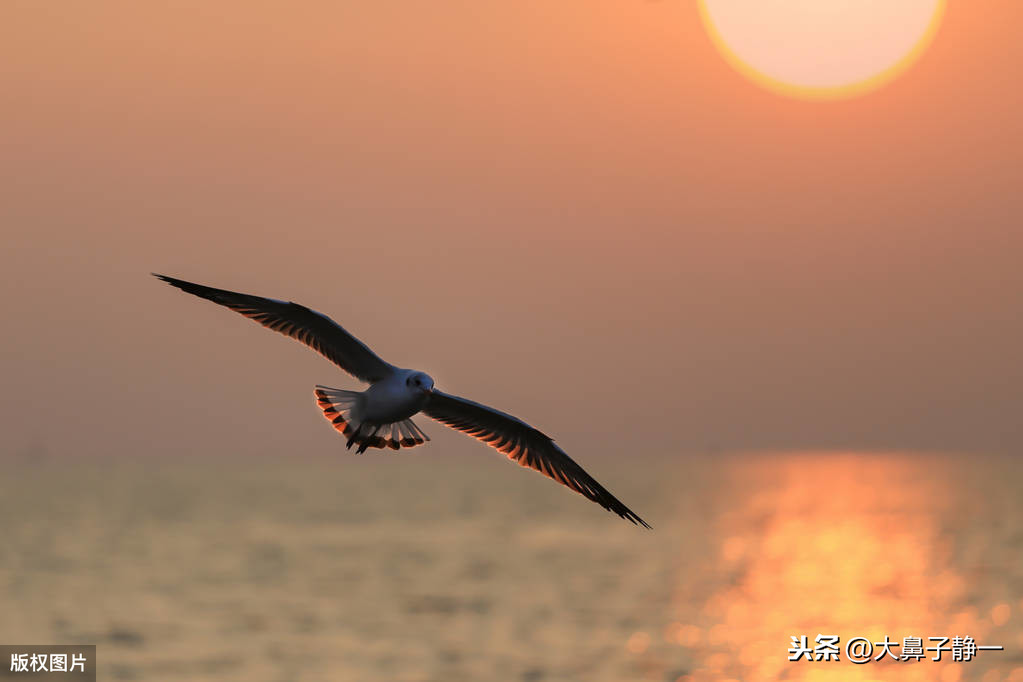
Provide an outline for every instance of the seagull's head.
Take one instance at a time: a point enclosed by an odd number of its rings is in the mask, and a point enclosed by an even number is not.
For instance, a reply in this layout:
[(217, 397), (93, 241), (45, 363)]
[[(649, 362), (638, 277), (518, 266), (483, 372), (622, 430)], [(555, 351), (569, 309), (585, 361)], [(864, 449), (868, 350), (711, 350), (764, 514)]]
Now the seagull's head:
[(434, 388), (434, 380), (428, 375), (422, 372), (414, 372), (407, 377), (406, 386), (412, 390), (424, 393), (432, 392)]

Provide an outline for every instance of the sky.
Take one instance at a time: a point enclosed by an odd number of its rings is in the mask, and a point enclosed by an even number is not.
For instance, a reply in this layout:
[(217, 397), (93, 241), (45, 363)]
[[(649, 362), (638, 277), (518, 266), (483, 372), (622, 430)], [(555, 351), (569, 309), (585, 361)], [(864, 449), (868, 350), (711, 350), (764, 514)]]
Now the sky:
[[(1018, 453), (1023, 445), (1022, 164), (1020, 4), (1012, 0), (951, 0), (933, 42), (906, 73), (879, 89), (847, 100), (815, 101), (778, 95), (738, 74), (714, 46), (692, 1), (588, 0), (306, 2), (44, 3), (8, 0), (0, 7), (0, 231), (0, 286), (5, 333), (0, 365), (4, 453), (154, 454), (337, 452), (343, 444), (314, 407), (313, 385), (358, 385), (311, 350), (150, 278), (151, 270), (238, 291), (294, 300), (328, 314), (393, 363), (430, 372), (440, 388), (510, 411), (549, 433), (574, 457), (780, 449), (927, 450)], [(420, 417), (440, 453), (481, 446)]]

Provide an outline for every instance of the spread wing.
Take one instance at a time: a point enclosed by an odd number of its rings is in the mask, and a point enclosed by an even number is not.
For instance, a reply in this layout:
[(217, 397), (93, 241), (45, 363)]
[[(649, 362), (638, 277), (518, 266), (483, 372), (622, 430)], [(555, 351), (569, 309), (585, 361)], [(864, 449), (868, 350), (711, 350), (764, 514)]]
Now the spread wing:
[(469, 435), (498, 450), (523, 466), (529, 467), (574, 490), (606, 509), (634, 523), (650, 528), (648, 524), (605, 489), (554, 443), (551, 438), (517, 418), (473, 401), (434, 390), (421, 412), (444, 424)]
[(396, 368), (380, 358), (365, 345), (328, 317), (299, 304), (218, 289), (154, 273), (156, 277), (186, 292), (222, 305), (260, 323), (265, 327), (293, 338), (312, 348), (355, 377), (366, 382), (375, 382), (388, 376)]

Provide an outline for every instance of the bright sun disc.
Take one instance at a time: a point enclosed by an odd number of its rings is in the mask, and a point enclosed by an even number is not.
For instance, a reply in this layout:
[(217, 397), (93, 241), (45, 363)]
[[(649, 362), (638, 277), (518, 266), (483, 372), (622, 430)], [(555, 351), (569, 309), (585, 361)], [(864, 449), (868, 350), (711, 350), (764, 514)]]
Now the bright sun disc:
[(853, 96), (880, 86), (898, 76), (917, 59), (933, 38), (944, 10), (945, 0), (699, 0), (701, 15), (708, 32), (719, 49), (736, 69), (758, 83), (783, 94), (814, 98), (837, 98)]

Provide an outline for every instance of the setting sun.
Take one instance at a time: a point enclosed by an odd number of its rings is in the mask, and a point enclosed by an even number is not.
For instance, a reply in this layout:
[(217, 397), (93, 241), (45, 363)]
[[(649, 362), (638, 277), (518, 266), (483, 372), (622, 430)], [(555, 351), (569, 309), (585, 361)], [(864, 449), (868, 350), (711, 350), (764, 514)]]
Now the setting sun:
[(782, 94), (813, 98), (840, 98), (853, 96), (878, 87), (899, 75), (917, 59), (930, 42), (940, 22), (945, 0), (771, 0), (700, 0), (701, 13), (705, 26), (718, 48), (735, 68), (756, 82)]

